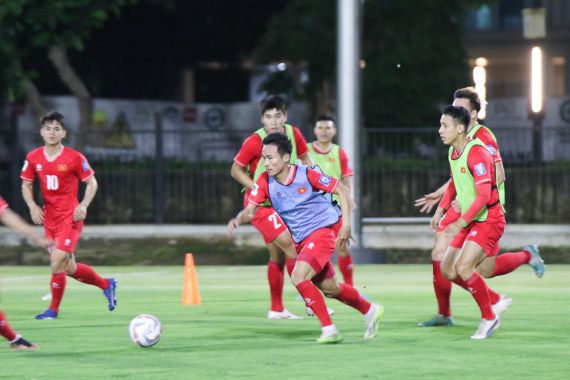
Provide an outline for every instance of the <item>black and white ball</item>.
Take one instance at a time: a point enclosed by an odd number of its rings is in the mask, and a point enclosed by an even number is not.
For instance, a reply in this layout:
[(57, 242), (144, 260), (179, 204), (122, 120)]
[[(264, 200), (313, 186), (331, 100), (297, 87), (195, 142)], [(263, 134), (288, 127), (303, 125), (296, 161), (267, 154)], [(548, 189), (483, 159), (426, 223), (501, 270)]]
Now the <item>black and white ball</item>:
[(149, 314), (142, 314), (135, 317), (131, 322), (129, 326), (129, 332), (132, 342), (142, 347), (150, 347), (156, 345), (160, 340), (162, 333), (162, 326), (160, 320), (154, 316)]

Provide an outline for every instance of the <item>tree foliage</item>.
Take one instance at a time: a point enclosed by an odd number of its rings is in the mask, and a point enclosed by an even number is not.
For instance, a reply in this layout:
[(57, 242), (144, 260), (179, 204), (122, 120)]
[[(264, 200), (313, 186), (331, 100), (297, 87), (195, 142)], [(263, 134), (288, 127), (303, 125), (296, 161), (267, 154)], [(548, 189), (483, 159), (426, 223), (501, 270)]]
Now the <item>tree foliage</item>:
[[(369, 0), (364, 2), (362, 13), (361, 57), (367, 63), (362, 72), (362, 107), (365, 125), (370, 127), (389, 126), (413, 126), (433, 123), (439, 112), (438, 106), (443, 102), (449, 102), (454, 88), (471, 83), (468, 73), (465, 51), (462, 44), (464, 18), (468, 9), (486, 1), (479, 0), (427, 0), (423, 1), (403, 0)], [(269, 25), (257, 54), (258, 59), (268, 62), (288, 61), (307, 68), (309, 79), (299, 93), (307, 97), (313, 102), (319, 102), (319, 92), (327, 82), (334, 82), (336, 74), (336, 3), (329, 0), (315, 0), (308, 2), (301, 0), (293, 0), (282, 13), (275, 15)], [(270, 86), (275, 82), (271, 80), (265, 84), (269, 90), (282, 91), (286, 81), (280, 80), (280, 86)], [(288, 86), (293, 86), (295, 80), (289, 79)]]
[(22, 94), (27, 79), (33, 79), (35, 74), (34, 65), (29, 59), (33, 52), (40, 50), (47, 54), (51, 48), (57, 47), (65, 51), (69, 49), (82, 50), (94, 29), (101, 27), (111, 16), (119, 14), (122, 7), (134, 3), (134, 0), (1, 0), (0, 5), (0, 78), (4, 96), (11, 98)]

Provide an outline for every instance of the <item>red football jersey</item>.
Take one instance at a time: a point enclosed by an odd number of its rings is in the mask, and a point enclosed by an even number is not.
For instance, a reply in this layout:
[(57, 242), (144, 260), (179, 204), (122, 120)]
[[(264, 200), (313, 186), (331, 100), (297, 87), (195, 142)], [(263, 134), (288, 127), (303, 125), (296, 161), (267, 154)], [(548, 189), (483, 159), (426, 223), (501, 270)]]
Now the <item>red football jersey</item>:
[[(234, 162), (241, 167), (246, 168), (249, 164), (249, 170), (251, 178), (253, 178), (253, 173), (255, 173), (257, 166), (261, 158), (262, 152), (262, 147), (263, 147), (261, 138), (256, 133), (252, 133), (243, 143), (240, 149), (234, 158)], [(294, 137), (297, 150), (297, 156), (299, 157), (308, 153), (308, 148), (307, 143), (301, 132), (297, 127), (293, 126)], [(251, 192), (251, 189), (247, 189), (244, 198), (244, 206), (247, 206), (247, 201)]]
[(494, 162), (502, 161), (502, 157), (501, 157), (497, 142), (494, 137), (490, 134), (486, 128), (481, 128), (475, 133), (474, 137), (478, 138), (486, 147), (492, 157)]
[(34, 181), (35, 177), (38, 177), (41, 187), (44, 203), (46, 226), (48, 221), (58, 221), (72, 216), (74, 211), (78, 204), (78, 188), (79, 180), (86, 181), (94, 175), (94, 173), (85, 157), (77, 151), (64, 146), (60, 153), (52, 159), (48, 159), (43, 146), (30, 152), (27, 156), (22, 169), (21, 178), (28, 181)]
[(0, 196), (0, 214), (4, 211), (9, 207), (7, 202)]

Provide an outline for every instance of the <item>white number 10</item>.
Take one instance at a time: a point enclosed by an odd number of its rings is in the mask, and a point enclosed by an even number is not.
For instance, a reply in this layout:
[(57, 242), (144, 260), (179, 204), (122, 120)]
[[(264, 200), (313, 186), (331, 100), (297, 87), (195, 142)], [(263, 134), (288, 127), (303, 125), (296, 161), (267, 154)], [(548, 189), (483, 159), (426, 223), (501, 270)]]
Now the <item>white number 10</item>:
[(57, 190), (59, 186), (58, 179), (59, 178), (55, 175), (46, 175), (46, 181), (47, 189), (50, 190)]

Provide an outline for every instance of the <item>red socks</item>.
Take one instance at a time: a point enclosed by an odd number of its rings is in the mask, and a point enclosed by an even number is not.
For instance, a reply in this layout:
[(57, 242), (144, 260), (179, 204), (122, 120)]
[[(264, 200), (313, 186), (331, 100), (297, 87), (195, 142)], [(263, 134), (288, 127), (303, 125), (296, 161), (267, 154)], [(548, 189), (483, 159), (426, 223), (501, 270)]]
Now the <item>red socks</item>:
[(49, 308), (57, 313), (65, 290), (66, 282), (66, 274), (67, 273), (63, 272), (52, 274), (50, 285), (51, 290), (52, 298)]
[(94, 269), (88, 265), (80, 263), (77, 263), (77, 268), (75, 272), (72, 276), (75, 279), (81, 282), (99, 287), (101, 290), (105, 290), (109, 285), (108, 280), (98, 275)]
[(295, 266), (296, 260), (297, 259), (287, 258), (286, 259), (286, 268), (289, 276), (291, 276), (292, 273)]
[[(492, 290), (491, 288), (487, 286), (488, 293), (489, 295), (490, 301), (492, 305), (498, 302), (500, 298), (500, 295)], [(453, 280), (454, 283), (460, 286), (464, 289), (468, 291), (469, 291), (468, 286), (465, 281), (463, 281), (458, 275), (457, 278)]]
[(356, 309), (363, 314), (365, 314), (370, 310), (371, 304), (363, 298), (355, 288), (345, 283), (340, 283), (339, 286), (340, 290), (338, 295), (335, 298), (344, 303)]
[(284, 265), (270, 260), (268, 263), (267, 275), (269, 284), (271, 300), (271, 310), (274, 311), (280, 312), (284, 310), (284, 307), (282, 298), (284, 282)]
[(495, 261), (494, 271), (492, 277), (498, 276), (510, 273), (516, 269), (520, 266), (529, 262), (531, 258), (531, 254), (526, 251), (518, 251), (520, 252), (506, 253), (502, 254), (497, 257)]
[(305, 280), (295, 286), (303, 298), (307, 306), (311, 308), (321, 323), (321, 327), (325, 327), (333, 324), (330, 317), (322, 294), (318, 288), (309, 280)]
[(6, 319), (4, 312), (0, 309), (0, 335), (1, 335), (9, 341), (12, 341), (16, 339), (17, 334), (14, 332)]
[(451, 281), (444, 277), (441, 271), (441, 261), (432, 260), (433, 274), (433, 283), (434, 289), (438, 304), (438, 313), (442, 315), (447, 317), (451, 316), (450, 300), (452, 285)]
[(349, 285), (353, 286), (353, 268), (352, 257), (349, 255), (344, 257), (339, 255), (338, 258), (338, 263), (339, 269), (343, 276), (344, 282), (345, 283)]
[(487, 286), (485, 282), (481, 276), (476, 272), (474, 272), (469, 279), (465, 282), (468, 290), (476, 301), (480, 308), (483, 319), (490, 320), (495, 317), (491, 307), (491, 303)]

